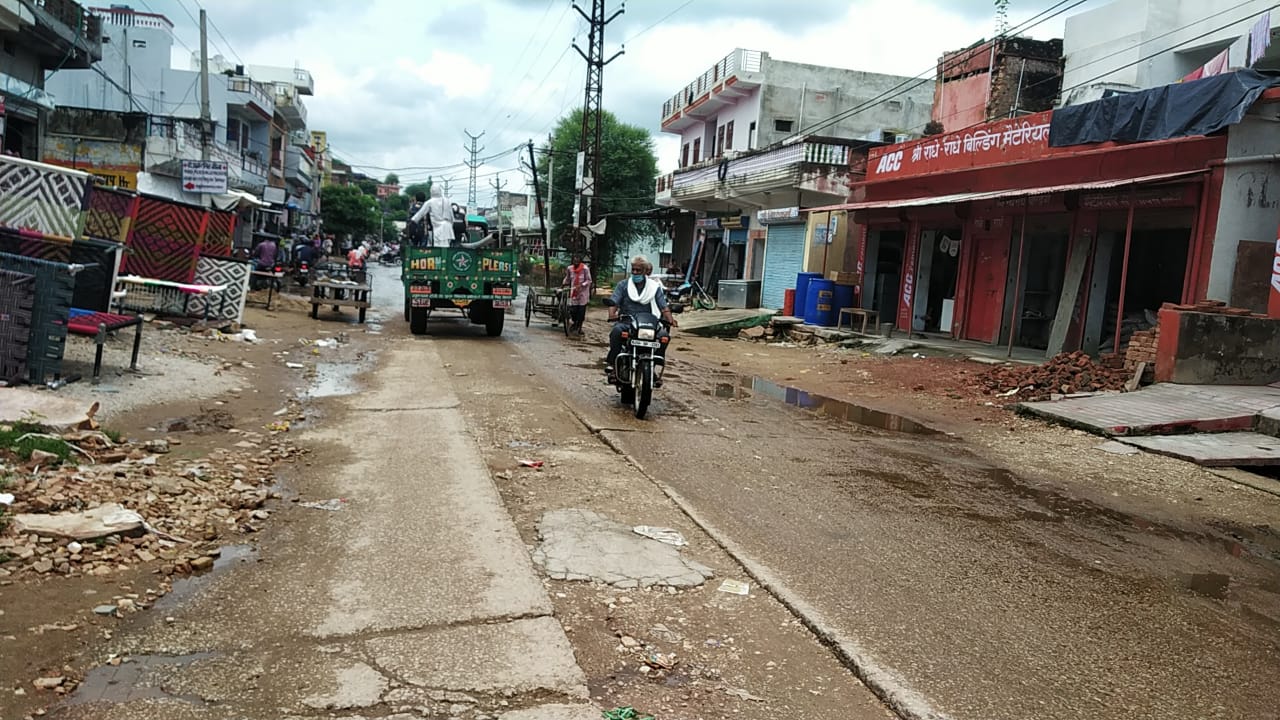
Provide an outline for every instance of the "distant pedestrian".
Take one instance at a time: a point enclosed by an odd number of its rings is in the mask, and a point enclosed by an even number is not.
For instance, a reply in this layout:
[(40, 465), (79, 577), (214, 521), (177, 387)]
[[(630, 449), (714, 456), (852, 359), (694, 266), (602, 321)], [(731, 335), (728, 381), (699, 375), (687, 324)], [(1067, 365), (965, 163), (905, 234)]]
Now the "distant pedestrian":
[(573, 254), (571, 264), (567, 267), (562, 286), (568, 288), (569, 294), (568, 307), (571, 324), (571, 331), (576, 334), (581, 335), (586, 311), (590, 300), (592, 277), (589, 268), (583, 262), (581, 254)]

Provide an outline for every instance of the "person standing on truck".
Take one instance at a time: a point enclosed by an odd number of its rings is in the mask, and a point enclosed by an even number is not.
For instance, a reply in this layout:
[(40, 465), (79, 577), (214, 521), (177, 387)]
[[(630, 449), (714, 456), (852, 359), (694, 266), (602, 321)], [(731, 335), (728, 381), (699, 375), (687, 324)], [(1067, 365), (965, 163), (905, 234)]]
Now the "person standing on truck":
[(583, 262), (581, 254), (573, 254), (572, 263), (567, 267), (562, 286), (567, 287), (569, 291), (568, 307), (571, 323), (571, 332), (581, 336), (585, 315), (590, 298), (592, 281), (592, 277), (589, 269)]
[(430, 192), (431, 196), (419, 210), (412, 216), (411, 220), (421, 223), (429, 219), (432, 238), (432, 245), (436, 247), (448, 247), (454, 242), (453, 217), (452, 204), (443, 194), (442, 190), (437, 185), (432, 185)]

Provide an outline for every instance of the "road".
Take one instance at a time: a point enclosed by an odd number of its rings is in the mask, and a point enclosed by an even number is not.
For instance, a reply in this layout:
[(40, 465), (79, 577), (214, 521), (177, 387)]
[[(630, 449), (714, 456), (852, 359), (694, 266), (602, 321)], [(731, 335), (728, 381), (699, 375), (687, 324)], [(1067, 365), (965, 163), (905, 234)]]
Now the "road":
[[(112, 639), (110, 650), (134, 661), (98, 669), (54, 718), (343, 717), (588, 718), (597, 707), (631, 705), (668, 720), (741, 717), (952, 718), (960, 720), (1279, 718), (1280, 506), (1259, 496), (1258, 507), (1276, 523), (1206, 522), (1204, 511), (1170, 504), (1143, 512), (1042, 480), (1029, 468), (1001, 468), (954, 436), (891, 431), (825, 417), (750, 391), (716, 362), (684, 357), (677, 335), (672, 369), (645, 422), (624, 411), (598, 372), (604, 349), (596, 343), (568, 341), (542, 317), (525, 329), (520, 307), (499, 339), (460, 321), (432, 323), (430, 337), (413, 338), (402, 321), (394, 269), (376, 268), (373, 350), (373, 366), (349, 369), (351, 382), (327, 380), (336, 396), (314, 400), (305, 439), (313, 448), (311, 463), (285, 480), (307, 500), (343, 499), (335, 512), (289, 504), (255, 552), (239, 560)], [(674, 527), (689, 541), (678, 554), (708, 568), (716, 577), (701, 587), (625, 589), (596, 582), (552, 581), (531, 561), (552, 516), (566, 510), (595, 513), (622, 524)], [(647, 652), (674, 652), (674, 666), (653, 673)], [(745, 597), (719, 591), (722, 578), (748, 582)]]

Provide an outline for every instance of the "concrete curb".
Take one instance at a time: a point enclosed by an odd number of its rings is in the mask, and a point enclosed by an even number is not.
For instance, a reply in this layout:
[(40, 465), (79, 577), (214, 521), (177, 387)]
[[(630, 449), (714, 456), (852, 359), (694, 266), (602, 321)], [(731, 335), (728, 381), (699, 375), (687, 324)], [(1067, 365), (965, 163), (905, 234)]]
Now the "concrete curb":
[(880, 664), (854, 639), (837, 630), (822, 614), (791, 590), (765, 566), (749, 556), (744, 549), (700, 515), (676, 490), (647, 471), (644, 466), (622, 448), (619, 440), (610, 436), (615, 430), (598, 427), (571, 405), (562, 401), (567, 410), (591, 433), (630, 464), (662, 492), (696, 525), (742, 567), (746, 574), (775, 597), (825, 645), (830, 648), (845, 667), (849, 670), (888, 707), (903, 720), (952, 720), (949, 716), (933, 708), (925, 697), (915, 690), (895, 671)]

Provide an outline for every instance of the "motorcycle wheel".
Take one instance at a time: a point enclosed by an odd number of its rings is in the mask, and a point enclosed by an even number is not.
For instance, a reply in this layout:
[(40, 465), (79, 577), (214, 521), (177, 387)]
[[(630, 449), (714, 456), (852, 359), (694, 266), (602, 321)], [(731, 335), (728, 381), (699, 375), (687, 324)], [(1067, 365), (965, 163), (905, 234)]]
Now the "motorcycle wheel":
[(629, 385), (620, 385), (620, 403), (625, 406), (632, 406), (635, 401), (635, 389)]
[(650, 404), (652, 396), (652, 378), (651, 373), (647, 372), (641, 373), (639, 387), (635, 389), (633, 402), (634, 408), (634, 414), (637, 419), (644, 419)]

